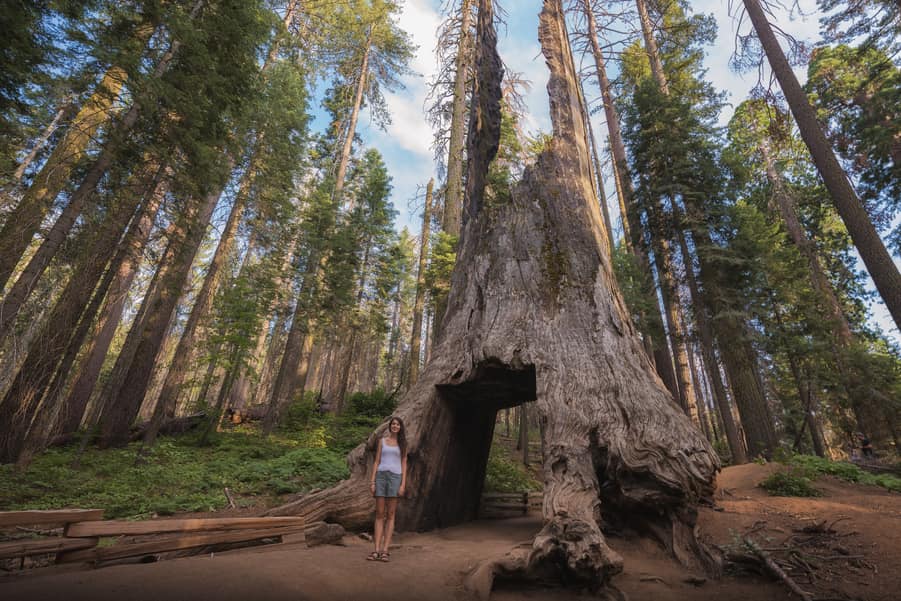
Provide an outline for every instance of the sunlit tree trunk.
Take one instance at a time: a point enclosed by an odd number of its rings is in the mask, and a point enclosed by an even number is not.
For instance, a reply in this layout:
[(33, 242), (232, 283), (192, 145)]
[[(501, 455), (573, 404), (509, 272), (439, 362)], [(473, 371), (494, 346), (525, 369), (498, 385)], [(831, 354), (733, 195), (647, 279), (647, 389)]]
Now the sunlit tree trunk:
[(420, 365), (423, 309), (425, 294), (425, 274), (428, 254), (431, 212), (434, 179), (430, 179), (427, 187), (420, 240), (420, 246), (416, 285), (416, 293), (413, 310), (411, 344), (409, 363), (409, 385), (413, 385), (418, 378)]
[(356, 90), (350, 120), (339, 161), (336, 175), (336, 179), (333, 197), (337, 202), (341, 201), (345, 178), (350, 159), (353, 141), (355, 134), (358, 117), (362, 106), (363, 98), (368, 82), (369, 62), (372, 45), (372, 26), (368, 31), (360, 67), (358, 73)]
[(816, 117), (816, 113), (799, 83), (769, 23), (759, 0), (743, 0), (747, 13), (797, 124), (802, 138), (844, 224), (897, 327), (901, 330), (901, 274), (892, 259), (837, 159)]

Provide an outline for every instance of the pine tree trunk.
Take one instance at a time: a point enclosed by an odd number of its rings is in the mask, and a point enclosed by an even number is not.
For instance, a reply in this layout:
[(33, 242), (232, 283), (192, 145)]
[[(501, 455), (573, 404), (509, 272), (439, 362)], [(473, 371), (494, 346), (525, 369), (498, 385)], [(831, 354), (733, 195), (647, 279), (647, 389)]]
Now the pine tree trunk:
[(652, 24), (645, 0), (636, 0), (636, 6), (641, 26), (645, 47), (653, 77), (657, 83), (659, 88), (664, 95), (669, 95), (669, 91), (667, 79), (660, 57)]
[[(0, 305), (0, 339), (4, 336), (11, 327), (22, 305), (37, 284), (38, 280), (66, 238), (89, 199), (93, 197), (101, 179), (106, 173), (119, 153), (122, 144), (137, 121), (141, 111), (140, 104), (134, 103), (117, 125), (77, 189), (72, 193), (67, 204), (42, 243)], [(10, 244), (16, 247), (5, 248), (6, 231), (0, 232), (0, 287), (5, 284), (20, 256), (16, 256), (7, 274), (7, 252), (14, 253), (21, 245), (20, 255), (27, 247), (46, 209), (44, 209), (33, 226), (34, 230), (28, 236), (28, 240), (23, 239), (24, 230), (11, 233)], [(170, 47), (157, 64), (152, 75), (152, 79), (158, 79), (165, 73), (181, 44), (177, 39), (171, 43)], [(24, 227), (32, 228), (32, 221), (26, 216)], [(52, 203), (53, 198), (43, 197), (41, 202)], [(38, 212), (33, 212), (32, 217), (37, 216)]]
[(47, 143), (51, 136), (55, 133), (61, 122), (67, 120), (74, 108), (70, 98), (63, 101), (63, 105), (59, 108), (51, 121), (32, 145), (31, 149), (22, 160), (16, 169), (13, 176), (13, 180), (17, 185), (23, 178), (25, 172), (37, 156)]
[(703, 358), (713, 390), (713, 396), (721, 418), (734, 465), (747, 463), (747, 455), (741, 435), (734, 419), (720, 371), (714, 347), (714, 336), (706, 306), (695, 275), (693, 263), (685, 237), (681, 227), (682, 221), (678, 206), (674, 204), (674, 220), (677, 224), (676, 236), (685, 265), (686, 280), (688, 285)]
[[(625, 146), (621, 131), (618, 112), (615, 106), (611, 85), (607, 76), (605, 62), (598, 40), (597, 26), (589, 0), (582, 0), (582, 8), (588, 24), (588, 36), (595, 64), (596, 75), (601, 91), (613, 159), (614, 176), (620, 202), (621, 214), (627, 246), (637, 259), (640, 268), (643, 273), (651, 274), (650, 262), (645, 250), (647, 246), (634, 200), (634, 188), (632, 184)], [(645, 333), (645, 347), (650, 346), (655, 369), (674, 398), (679, 399), (679, 390), (672, 356), (666, 343), (655, 343), (649, 334)], [(657, 311), (660, 322), (663, 323), (664, 317), (658, 306)]]
[(409, 385), (413, 386), (418, 378), (420, 365), (422, 322), (425, 291), (425, 274), (427, 262), (431, 215), (431, 210), (434, 179), (430, 179), (427, 187), (425, 203), (423, 211), (423, 222), (420, 239), (420, 246), (416, 285), (416, 293), (413, 311), (409, 371)]
[[(122, 235), (141, 203), (120, 198), (100, 227), (90, 246), (84, 249), (77, 269), (57, 300), (51, 313), (37, 337), (15, 379), (0, 405), (0, 464), (16, 461), (21, 451), (27, 429), (54, 373), (64, 356), (71, 340), (73, 325), (78, 324), (87, 307), (108, 264), (115, 255)], [(162, 172), (157, 166), (149, 165), (144, 167), (151, 182)], [(141, 186), (146, 190), (153, 190), (155, 184)]]
[(129, 428), (139, 411), (150, 381), (156, 359), (164, 340), (170, 322), (219, 196), (218, 186), (204, 198), (191, 198), (184, 214), (179, 217), (179, 223), (170, 242), (172, 249), (172, 261), (161, 268), (165, 271), (160, 277), (159, 294), (148, 309), (147, 318), (142, 325), (136, 349), (118, 390), (111, 391), (110, 399), (114, 402), (106, 406), (101, 423), (101, 436), (100, 443), (102, 448), (123, 446), (129, 442)]
[(126, 79), (126, 73), (121, 68), (112, 67), (105, 75), (96, 90), (81, 108), (15, 208), (8, 216), (0, 233), (0, 291), (5, 286), (22, 256), (40, 227), (41, 223), (54, 201), (69, 179), (74, 169), (84, 156), (91, 141), (100, 127), (109, 120), (112, 107)]
[[(344, 181), (350, 158), (358, 118), (367, 84), (369, 69), (369, 62), (372, 43), (372, 29), (370, 25), (358, 76), (357, 87), (349, 125), (344, 142), (337, 170), (333, 198), (337, 202), (341, 202)], [(349, 209), (352, 210), (353, 198)]]
[(78, 429), (116, 331), (122, 316), (122, 312), (130, 289), (136, 275), (138, 265), (152, 229), (156, 213), (167, 189), (166, 182), (161, 181), (140, 218), (134, 226), (135, 230), (130, 242), (119, 250), (125, 254), (120, 260), (114, 259), (113, 264), (119, 264), (116, 274), (107, 294), (88, 349), (85, 354), (85, 358), (79, 367), (79, 374), (63, 404), (59, 430), (60, 434), (68, 434)]
[(799, 83), (775, 36), (765, 14), (758, 0), (742, 0), (775, 76), (778, 81), (797, 124), (802, 138), (809, 150), (814, 163), (833, 201), (834, 206), (842, 219), (878, 291), (894, 320), (897, 327), (901, 330), (901, 274), (892, 259), (837, 159), (817, 120), (815, 112)]
[[(544, 429), (544, 525), (530, 546), (484, 566), (488, 570), (517, 578), (558, 577), (573, 585), (603, 588), (622, 568), (622, 557), (608, 546), (599, 520), (622, 521), (657, 538), (675, 557), (690, 565), (716, 566), (695, 535), (698, 502), (711, 496), (718, 462), (710, 445), (673, 403), (652, 370), (620, 296), (602, 242), (602, 219), (590, 183), (589, 155), (575, 67), (569, 51), (560, 0), (545, 0), (539, 37), (551, 74), (548, 88), (554, 136), (514, 190), (509, 204), (483, 207), (484, 176), (498, 145), (500, 117), (500, 61), (496, 54), (490, 1), (483, 0), (479, 16), (479, 66), (468, 157), (470, 164), (459, 259), (453, 275), (445, 331), (418, 382), (403, 397), (396, 412), (406, 423), (409, 450), (407, 488), (412, 499), (398, 508), (398, 529), (443, 527), (476, 517), (497, 411), (533, 399)], [(385, 423), (349, 456), (351, 478), (334, 487), (269, 512), (335, 520), (353, 527), (370, 523), (374, 507), (368, 491), (369, 473)]]

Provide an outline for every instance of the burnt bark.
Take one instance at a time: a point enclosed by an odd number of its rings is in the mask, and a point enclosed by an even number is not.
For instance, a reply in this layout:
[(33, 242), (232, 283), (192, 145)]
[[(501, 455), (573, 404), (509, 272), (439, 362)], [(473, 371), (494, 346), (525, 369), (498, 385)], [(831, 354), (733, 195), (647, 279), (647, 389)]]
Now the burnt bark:
[[(716, 566), (695, 535), (697, 503), (712, 496), (718, 461), (708, 442), (675, 405), (654, 372), (629, 319), (602, 244), (603, 222), (591, 188), (588, 149), (575, 67), (568, 47), (560, 0), (545, 0), (539, 36), (551, 75), (548, 87), (554, 136), (514, 190), (509, 204), (482, 206), (485, 173), (497, 147), (501, 66), (495, 48), (491, 1), (482, 0), (479, 18), (478, 88), (469, 145), (470, 168), (459, 259), (452, 278), (445, 330), (418, 382), (403, 396), (397, 411), (406, 423), (409, 449), (407, 489), (413, 498), (398, 509), (397, 522), (399, 529), (428, 529), (475, 518), (497, 411), (532, 400), (543, 428), (544, 525), (529, 549), (493, 562), (488, 569), (524, 578), (555, 576), (573, 584), (601, 588), (622, 568), (622, 557), (609, 547), (600, 528), (601, 518), (625, 521), (658, 539), (673, 555), (690, 565)], [(271, 514), (297, 514), (359, 528), (371, 522), (374, 506), (368, 491), (368, 476), (385, 423), (348, 456), (352, 477), (334, 487), (273, 510)]]

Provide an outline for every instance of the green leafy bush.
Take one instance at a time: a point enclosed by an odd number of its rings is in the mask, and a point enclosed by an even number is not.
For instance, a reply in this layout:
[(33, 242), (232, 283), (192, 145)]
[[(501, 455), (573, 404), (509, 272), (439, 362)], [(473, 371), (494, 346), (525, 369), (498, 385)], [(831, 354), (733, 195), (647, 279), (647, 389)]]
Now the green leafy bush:
[(821, 495), (820, 491), (813, 487), (810, 479), (797, 471), (788, 469), (776, 471), (758, 485), (767, 491), (770, 495), (777, 496), (808, 497), (816, 497)]
[(803, 471), (809, 477), (814, 478), (820, 475), (830, 475), (846, 481), (882, 487), (895, 492), (901, 492), (901, 478), (891, 474), (872, 474), (851, 463), (840, 461), (836, 462), (820, 457), (808, 455), (795, 455), (788, 460), (788, 464)]
[(353, 394), (349, 397), (347, 405), (349, 413), (356, 415), (363, 416), (383, 418), (390, 416), (396, 408), (397, 401), (394, 396), (381, 389), (376, 389), (369, 393), (358, 392)]
[(536, 491), (541, 489), (541, 485), (521, 462), (510, 457), (506, 450), (494, 443), (489, 455), (484, 485), (484, 492), (509, 492)]

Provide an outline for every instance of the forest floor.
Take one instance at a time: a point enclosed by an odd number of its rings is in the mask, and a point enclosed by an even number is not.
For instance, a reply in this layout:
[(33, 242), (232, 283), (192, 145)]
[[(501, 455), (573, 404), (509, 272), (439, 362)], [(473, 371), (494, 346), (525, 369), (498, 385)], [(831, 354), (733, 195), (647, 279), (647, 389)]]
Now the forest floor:
[[(481, 521), (425, 533), (401, 533), (395, 537), (390, 564), (364, 560), (371, 544), (354, 535), (346, 535), (341, 546), (308, 547), (289, 538), (282, 544), (144, 564), (119, 565), (90, 570), (84, 566), (55, 566), (0, 577), (0, 596), (4, 601), (49, 599), (137, 601), (165, 599), (280, 600), (463, 600), (472, 597), (463, 585), (467, 573), (481, 560), (497, 557), (516, 545), (529, 541), (541, 522), (533, 516), (507, 520)], [(887, 601), (897, 599), (901, 586), (901, 494), (827, 477), (815, 481), (822, 495), (814, 498), (772, 497), (756, 485), (780, 466), (751, 464), (725, 469), (720, 475), (715, 508), (701, 508), (699, 529), (704, 540), (730, 553), (746, 554), (740, 539), (750, 537), (781, 563), (798, 584), (816, 599)], [(625, 536), (610, 536), (609, 543), (625, 557), (625, 569), (613, 582), (631, 601), (649, 599), (660, 601), (728, 600), (771, 601), (794, 598), (780, 582), (753, 569), (728, 569), (723, 579), (691, 583), (692, 576), (649, 541)], [(516, 587), (500, 584), (490, 596), (495, 601), (528, 599), (562, 601), (592, 598), (584, 591)]]

